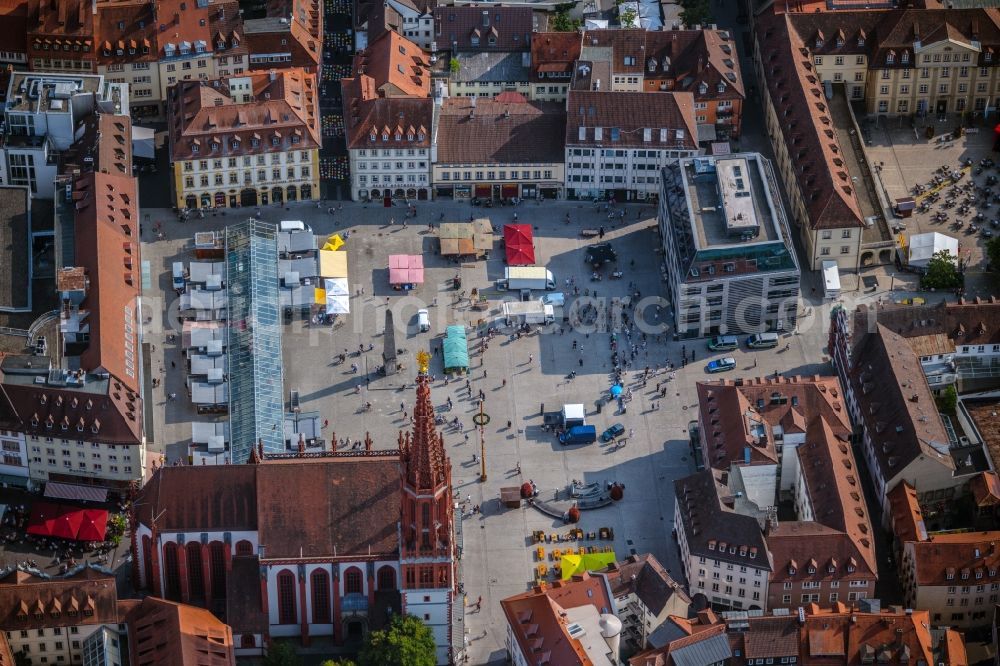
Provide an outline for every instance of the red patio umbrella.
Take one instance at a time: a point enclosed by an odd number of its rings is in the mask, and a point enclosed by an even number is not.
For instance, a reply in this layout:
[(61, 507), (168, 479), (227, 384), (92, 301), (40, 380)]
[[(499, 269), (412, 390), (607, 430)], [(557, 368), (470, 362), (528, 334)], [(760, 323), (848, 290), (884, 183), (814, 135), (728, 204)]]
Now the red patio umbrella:
[(504, 228), (504, 240), (506, 257), (508, 265), (535, 265), (535, 256), (531, 226), (527, 224), (506, 224)]
[(81, 525), (83, 521), (83, 511), (66, 507), (60, 507), (64, 512), (55, 518), (52, 529), (52, 536), (59, 538), (71, 540), (76, 539)]
[(90, 509), (82, 510), (82, 521), (76, 537), (77, 540), (84, 541), (102, 541), (105, 539), (108, 514), (107, 510)]

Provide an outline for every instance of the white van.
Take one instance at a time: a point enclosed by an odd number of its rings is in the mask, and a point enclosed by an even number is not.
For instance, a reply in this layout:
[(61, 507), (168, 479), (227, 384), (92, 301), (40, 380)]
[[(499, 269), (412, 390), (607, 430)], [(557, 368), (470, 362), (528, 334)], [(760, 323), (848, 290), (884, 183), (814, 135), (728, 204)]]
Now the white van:
[(425, 332), (429, 331), (430, 327), (429, 318), (429, 314), (427, 309), (420, 309), (417, 313), (417, 322), (418, 328), (420, 332)]
[(173, 262), (172, 269), (172, 283), (174, 291), (183, 291), (185, 287), (184, 263), (179, 261), (177, 262)]

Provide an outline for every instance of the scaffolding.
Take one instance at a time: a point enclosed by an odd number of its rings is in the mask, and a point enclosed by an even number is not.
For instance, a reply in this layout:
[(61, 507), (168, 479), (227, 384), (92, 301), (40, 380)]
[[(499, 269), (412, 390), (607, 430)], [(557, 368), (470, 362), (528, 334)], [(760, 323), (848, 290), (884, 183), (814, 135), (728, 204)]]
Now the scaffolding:
[(229, 322), (227, 333), (227, 350), (229, 377), (229, 410), (231, 441), (231, 461), (244, 464), (259, 441), (266, 453), (283, 453), (285, 449), (284, 433), (283, 374), (279, 296), (277, 225), (250, 218), (225, 229), (225, 248)]

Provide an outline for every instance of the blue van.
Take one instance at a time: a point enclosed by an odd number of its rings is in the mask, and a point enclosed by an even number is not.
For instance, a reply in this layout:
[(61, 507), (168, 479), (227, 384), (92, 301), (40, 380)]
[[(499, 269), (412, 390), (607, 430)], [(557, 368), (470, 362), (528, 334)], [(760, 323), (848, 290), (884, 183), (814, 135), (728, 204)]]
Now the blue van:
[(563, 445), (586, 444), (595, 442), (597, 438), (596, 426), (592, 425), (579, 425), (571, 428), (559, 436), (559, 442)]

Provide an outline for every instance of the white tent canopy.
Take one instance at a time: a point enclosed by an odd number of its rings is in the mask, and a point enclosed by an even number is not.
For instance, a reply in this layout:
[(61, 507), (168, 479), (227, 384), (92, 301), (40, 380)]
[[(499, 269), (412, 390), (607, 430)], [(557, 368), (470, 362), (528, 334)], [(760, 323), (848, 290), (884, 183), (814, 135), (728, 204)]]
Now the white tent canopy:
[(337, 314), (347, 314), (350, 312), (349, 303), (349, 296), (345, 295), (333, 295), (328, 292), (326, 298), (326, 315)]
[(933, 256), (940, 251), (947, 250), (951, 256), (957, 259), (958, 255), (958, 239), (936, 232), (912, 235), (909, 240), (909, 265), (918, 268), (926, 267)]
[(324, 287), (329, 298), (330, 295), (341, 296), (350, 296), (348, 278), (329, 278), (324, 280)]

